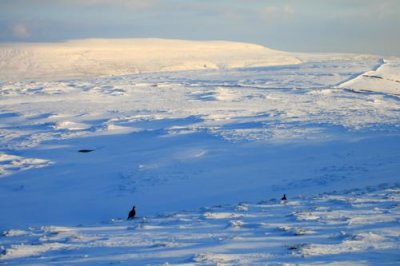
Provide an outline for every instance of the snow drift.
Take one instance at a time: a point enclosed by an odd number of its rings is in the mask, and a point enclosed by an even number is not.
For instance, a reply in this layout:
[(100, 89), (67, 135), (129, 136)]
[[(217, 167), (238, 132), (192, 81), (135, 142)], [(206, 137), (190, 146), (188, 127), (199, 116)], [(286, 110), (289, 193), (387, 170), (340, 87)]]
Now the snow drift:
[(89, 39), (55, 43), (7, 44), (0, 46), (0, 80), (40, 79), (51, 80), (100, 75), (119, 75), (137, 73), (207, 69), (250, 67), (295, 64), (300, 63), (299, 59), (289, 53), (273, 50), (256, 44), (219, 41), (194, 41), (151, 39)]

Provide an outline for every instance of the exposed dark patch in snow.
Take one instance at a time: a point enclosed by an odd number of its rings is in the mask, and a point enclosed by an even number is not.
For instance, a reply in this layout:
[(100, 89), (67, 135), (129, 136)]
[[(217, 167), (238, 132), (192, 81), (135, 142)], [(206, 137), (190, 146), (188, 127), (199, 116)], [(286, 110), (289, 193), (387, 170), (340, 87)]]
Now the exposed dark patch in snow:
[(77, 152), (84, 153), (89, 153), (95, 151), (91, 149), (81, 149)]

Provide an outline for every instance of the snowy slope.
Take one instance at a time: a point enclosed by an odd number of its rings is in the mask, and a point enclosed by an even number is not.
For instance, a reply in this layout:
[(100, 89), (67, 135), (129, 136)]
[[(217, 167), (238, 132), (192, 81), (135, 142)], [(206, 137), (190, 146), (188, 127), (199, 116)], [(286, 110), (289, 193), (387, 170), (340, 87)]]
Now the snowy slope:
[(291, 199), (287, 202), (280, 202), (273, 199), (256, 204), (248, 203), (208, 207), (199, 211), (171, 213), (154, 217), (138, 217), (132, 221), (113, 219), (106, 223), (87, 226), (44, 226), (18, 230), (12, 229), (5, 231), (0, 239), (3, 245), (3, 254), (0, 258), (0, 262), (22, 265), (40, 264), (45, 265), (61, 264), (66, 265), (107, 265), (111, 264), (128, 265), (396, 265), (400, 259), (398, 252), (400, 248), (398, 222), (400, 218), (400, 187), (382, 187), (366, 190), (353, 190), (332, 194), (325, 194), (312, 197)]
[[(100, 261), (143, 264), (182, 263), (200, 265), (221, 263), (230, 265), (247, 264), (313, 263), (372, 264), (383, 259), (389, 266), (398, 263), (398, 189), (400, 166), (400, 99), (395, 87), (384, 85), (391, 79), (395, 80), (400, 68), (399, 59), (364, 55), (290, 55), (278, 65), (255, 67), (261, 59), (258, 49), (267, 56), (276, 53), (258, 46), (247, 49), (245, 44), (212, 43), (222, 49), (215, 53), (205, 53), (219, 68), (168, 72), (164, 69), (190, 62), (211, 43), (201, 43), (200, 48), (193, 49), (194, 42), (188, 42), (192, 50), (190, 60), (179, 55), (162, 64), (157, 54), (143, 56), (143, 72), (153, 72), (103, 77), (103, 69), (115, 69), (119, 74), (123, 73), (126, 60), (111, 53), (89, 49), (88, 54), (114, 63), (97, 66), (92, 61), (78, 60), (80, 69), (46, 56), (55, 66), (47, 72), (49, 64), (35, 64), (46, 57), (21, 56), (21, 60), (32, 60), (22, 72), (0, 72), (9, 78), (21, 75), (21, 80), (0, 82), (0, 229), (4, 234), (0, 241), (4, 251), (0, 263), (21, 264), (96, 264)], [(81, 51), (80, 45), (88, 46), (91, 41), (62, 44), (67, 54)], [(131, 223), (122, 221), (133, 204), (137, 206), (139, 218)], [(285, 192), (291, 200), (285, 205), (268, 200), (279, 198)], [(168, 51), (176, 48), (177, 41), (171, 41), (171, 48), (164, 39)], [(384, 79), (366, 77), (372, 73), (383, 75)], [(235, 58), (232, 51), (222, 51), (228, 46), (239, 53)], [(121, 41), (120, 46), (130, 46), (130, 41)], [(199, 211), (202, 207), (222, 205)], [(68, 78), (77, 75), (79, 79)]]
[(96, 75), (116, 75), (149, 72), (208, 69), (247, 67), (295, 64), (300, 62), (297, 58), (290, 54), (270, 49), (255, 44), (216, 41), (203, 42), (199, 41), (190, 41), (155, 39), (89, 39), (59, 43), (12, 44), (0, 46), (0, 80), (43, 79), (52, 80), (81, 77)]
[(400, 64), (400, 60), (393, 58), (388, 60), (386, 59), (381, 59), (379, 63), (371, 70), (361, 73), (353, 78), (339, 85), (340, 88), (347, 88), (352, 89), (358, 91), (366, 91), (386, 93), (397, 95), (400, 95), (400, 74), (399, 70)]

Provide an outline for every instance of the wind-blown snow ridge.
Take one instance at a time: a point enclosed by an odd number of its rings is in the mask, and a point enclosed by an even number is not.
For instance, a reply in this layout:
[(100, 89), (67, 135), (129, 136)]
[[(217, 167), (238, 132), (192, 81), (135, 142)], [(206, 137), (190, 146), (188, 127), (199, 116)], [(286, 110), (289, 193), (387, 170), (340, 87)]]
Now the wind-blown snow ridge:
[(361, 77), (367, 73), (372, 71), (376, 71), (380, 69), (385, 63), (385, 60), (382, 58), (380, 58), (374, 66), (369, 70), (361, 73), (357, 73), (342, 81), (337, 84), (336, 83), (336, 87), (341, 88), (345, 87), (349, 84), (353, 83), (353, 82)]
[(266, 48), (256, 44), (219, 41), (194, 41), (151, 39), (89, 39), (61, 43), (11, 44), (0, 46), (0, 80), (43, 79), (50, 80), (100, 75), (116, 75), (149, 72), (177, 71), (186, 70), (250, 67), (297, 64), (301, 61), (291, 54)]
[(357, 91), (362, 91), (382, 93), (390, 94), (400, 96), (400, 86), (399, 61), (391, 59), (387, 60), (382, 58), (378, 62), (371, 70), (361, 73), (356, 76), (349, 79), (337, 85), (338, 88), (346, 88), (351, 89)]

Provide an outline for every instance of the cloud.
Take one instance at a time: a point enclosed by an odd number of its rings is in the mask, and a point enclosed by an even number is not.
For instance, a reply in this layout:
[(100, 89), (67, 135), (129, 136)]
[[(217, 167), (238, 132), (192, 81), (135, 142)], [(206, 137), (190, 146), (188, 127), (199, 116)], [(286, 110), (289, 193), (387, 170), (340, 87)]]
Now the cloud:
[(91, 10), (146, 10), (159, 8), (165, 6), (168, 0), (92, 0), (18, 0), (0, 0), (0, 15), (6, 15), (12, 12), (18, 14), (24, 14), (29, 16), (29, 11), (34, 12), (44, 12), (47, 10), (53, 10), (62, 12), (64, 10), (86, 11)]
[(288, 18), (294, 15), (295, 14), (295, 10), (294, 6), (289, 4), (284, 4), (286, 5), (279, 5), (281, 6), (275, 5), (273, 5), (267, 6), (261, 9), (260, 12), (259, 12), (262, 17), (267, 19), (274, 18)]
[(118, 7), (136, 9), (147, 9), (152, 8), (160, 4), (160, 0), (112, 0), (114, 1), (106, 0), (60, 0), (56, 1), (52, 0), (33, 0), (35, 1), (49, 4), (50, 5), (55, 4), (60, 5), (80, 7)]
[(27, 38), (31, 36), (31, 32), (27, 26), (23, 23), (17, 23), (12, 26), (11, 29), (13, 36), (18, 38), (23, 39)]

